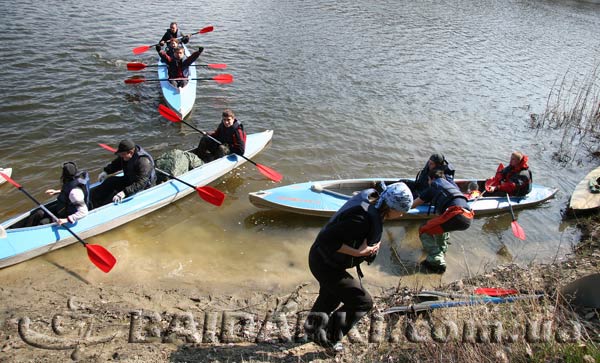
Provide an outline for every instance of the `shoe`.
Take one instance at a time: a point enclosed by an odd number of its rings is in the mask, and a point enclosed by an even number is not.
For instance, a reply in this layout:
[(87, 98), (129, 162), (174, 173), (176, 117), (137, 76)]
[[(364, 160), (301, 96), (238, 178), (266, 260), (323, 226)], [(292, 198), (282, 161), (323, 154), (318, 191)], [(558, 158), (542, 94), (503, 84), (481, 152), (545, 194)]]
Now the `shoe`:
[(446, 265), (435, 265), (431, 263), (426, 260), (425, 260), (420, 263), (420, 268), (418, 269), (422, 272), (427, 273), (432, 273), (441, 274), (445, 273), (446, 269)]
[(339, 354), (343, 353), (344, 349), (343, 344), (342, 342), (338, 341), (331, 347), (332, 352), (335, 354)]

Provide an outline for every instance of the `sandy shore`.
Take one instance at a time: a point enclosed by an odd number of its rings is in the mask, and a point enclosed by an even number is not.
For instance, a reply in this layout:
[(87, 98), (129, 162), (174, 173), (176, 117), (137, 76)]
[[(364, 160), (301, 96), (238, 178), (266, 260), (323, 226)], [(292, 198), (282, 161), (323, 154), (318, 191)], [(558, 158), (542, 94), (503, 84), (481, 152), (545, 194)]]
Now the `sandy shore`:
[[(412, 352), (422, 352), (421, 346), (409, 342), (388, 345), (394, 338), (377, 336), (377, 324), (389, 324), (390, 315), (383, 319), (379, 313), (390, 306), (407, 304), (415, 289), (401, 286), (376, 294), (377, 308), (359, 325), (344, 354), (335, 357), (326, 350), (312, 343), (307, 343), (302, 326), (307, 311), (316, 297), (316, 282), (309, 281), (286, 291), (248, 289), (213, 293), (190, 286), (166, 286), (148, 288), (143, 285), (120, 287), (91, 283), (75, 273), (66, 271), (63, 278), (51, 281), (30, 278), (4, 282), (0, 288), (2, 314), (0, 320), (0, 362), (112, 361), (127, 362), (281, 361), (291, 362), (321, 360), (349, 361), (396, 360), (399, 348), (410, 357)], [(546, 303), (530, 309), (554, 309), (557, 288), (581, 276), (600, 272), (598, 264), (600, 254), (595, 246), (555, 264), (530, 266), (504, 265), (487, 274), (453, 282), (443, 289), (467, 295), (476, 286), (516, 287), (524, 292), (543, 292)], [(585, 322), (583, 340), (598, 340), (597, 316), (587, 311), (580, 319)], [(455, 311), (461, 310), (486, 314), (504, 312), (483, 306), (478, 308), (440, 309), (431, 314), (436, 318), (456, 318)], [(504, 344), (491, 344), (493, 355), (510, 357)], [(519, 304), (522, 310), (510, 312), (515, 316), (530, 314), (527, 304)], [(429, 349), (447, 349), (442, 345), (437, 348), (428, 345)], [(482, 348), (478, 354), (491, 354)]]

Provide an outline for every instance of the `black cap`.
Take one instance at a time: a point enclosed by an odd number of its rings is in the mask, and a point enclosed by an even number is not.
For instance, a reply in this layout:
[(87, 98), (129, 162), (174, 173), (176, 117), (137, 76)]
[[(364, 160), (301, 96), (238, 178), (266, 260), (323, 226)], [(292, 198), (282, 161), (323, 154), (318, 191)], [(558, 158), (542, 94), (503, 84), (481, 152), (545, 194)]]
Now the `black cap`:
[(65, 178), (74, 178), (77, 173), (77, 167), (75, 163), (70, 161), (64, 163), (62, 169), (62, 177)]
[(445, 160), (443, 154), (439, 153), (434, 153), (436, 154), (432, 154), (429, 159), (437, 164), (443, 164), (444, 160)]
[(135, 143), (130, 139), (125, 139), (120, 141), (117, 151), (114, 153), (116, 154), (129, 151), (135, 148)]

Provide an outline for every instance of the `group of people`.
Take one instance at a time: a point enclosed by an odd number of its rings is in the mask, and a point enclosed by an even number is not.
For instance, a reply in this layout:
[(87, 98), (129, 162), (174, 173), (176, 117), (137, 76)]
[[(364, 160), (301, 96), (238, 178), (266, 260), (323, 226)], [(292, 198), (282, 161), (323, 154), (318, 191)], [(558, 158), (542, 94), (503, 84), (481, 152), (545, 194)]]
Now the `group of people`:
[[(50, 189), (46, 190), (46, 194), (51, 195), (58, 194), (56, 202), (51, 205), (49, 210), (58, 218), (57, 224), (73, 223), (85, 217), (90, 209), (99, 207), (112, 202), (117, 204), (126, 198), (155, 185), (157, 181), (157, 171), (154, 158), (138, 144), (129, 138), (120, 141), (115, 152), (116, 158), (106, 165), (98, 176), (98, 180), (101, 184), (90, 190), (89, 185), (89, 174), (85, 171), (79, 170), (74, 162), (65, 162), (62, 167), (61, 181), (62, 185), (60, 190)], [(205, 135), (201, 138), (197, 148), (191, 151), (206, 163), (230, 154), (244, 155), (245, 150), (246, 134), (241, 123), (237, 120), (233, 111), (226, 108), (222, 113), (222, 120), (214, 131)], [(54, 222), (42, 209), (37, 209), (25, 220), (25, 227)], [(122, 171), (122, 175), (115, 174)]]
[[(172, 22), (160, 41), (155, 47), (160, 59), (167, 65), (168, 71), (169, 81), (175, 88), (179, 89), (185, 87), (189, 81), (189, 66), (196, 61), (204, 49), (201, 45), (198, 50), (192, 53), (189, 57), (185, 57), (185, 51), (183, 44), (189, 43), (189, 35), (183, 35), (176, 22)], [(162, 49), (166, 44), (166, 49)]]
[[(371, 263), (375, 258), (380, 247), (384, 221), (400, 217), (409, 210), (427, 202), (437, 215), (419, 227), (419, 236), (427, 256), (419, 265), (422, 272), (443, 274), (446, 270), (445, 255), (448, 246), (449, 232), (465, 230), (471, 225), (474, 214), (469, 206), (467, 198), (454, 181), (455, 170), (442, 154), (434, 153), (412, 183), (397, 182), (388, 186), (383, 185), (382, 191), (368, 189), (354, 195), (327, 223), (318, 234), (309, 252), (309, 263), (310, 271), (319, 283), (319, 294), (305, 322), (305, 332), (315, 342), (338, 352), (343, 350), (342, 339), (359, 320), (373, 308), (373, 300), (360, 281), (363, 275), (359, 265), (364, 262)], [(486, 181), (486, 193), (506, 193), (510, 195), (521, 196), (531, 192), (532, 175), (529, 169), (527, 156), (516, 151), (511, 154), (509, 166), (499, 168), (495, 176)], [(351, 268), (357, 268), (358, 281), (346, 270)]]

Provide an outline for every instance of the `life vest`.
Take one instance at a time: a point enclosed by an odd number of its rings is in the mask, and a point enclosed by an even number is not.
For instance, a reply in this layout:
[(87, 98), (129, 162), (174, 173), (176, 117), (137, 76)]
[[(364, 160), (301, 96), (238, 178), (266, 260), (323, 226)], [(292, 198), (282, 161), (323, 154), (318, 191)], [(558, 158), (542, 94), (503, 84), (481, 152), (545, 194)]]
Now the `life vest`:
[(243, 154), (245, 150), (245, 145), (247, 136), (243, 128), (243, 126), (236, 118), (231, 127), (224, 127), (222, 123), (220, 123), (215, 132), (213, 137), (215, 138), (224, 144), (227, 144), (230, 148), (232, 152), (239, 153)]
[(127, 178), (127, 183), (128, 185), (134, 182), (134, 179), (136, 175), (135, 168), (141, 157), (145, 157), (149, 159), (152, 165), (151, 174), (149, 179), (144, 186), (145, 189), (155, 185), (157, 177), (156, 174), (154, 161), (151, 155), (138, 145), (136, 145), (136, 151), (130, 160), (126, 162), (126, 166), (123, 169), (124, 176)]
[(528, 166), (528, 157), (524, 155), (519, 164), (514, 168), (510, 165), (500, 171), (500, 181), (506, 183), (507, 181), (511, 185), (503, 186), (499, 189), (512, 195), (521, 196), (528, 194), (532, 189), (532, 174)]
[(80, 171), (75, 176), (73, 180), (63, 184), (61, 191), (57, 198), (57, 202), (56, 207), (57, 213), (60, 218), (65, 218), (68, 216), (77, 212), (77, 206), (72, 203), (69, 198), (71, 191), (75, 188), (80, 188), (84, 194), (84, 200), (88, 208), (91, 209), (91, 204), (89, 194), (89, 175), (87, 171)]
[[(364, 234), (357, 235), (355, 240), (344, 242), (352, 248), (359, 248), (366, 238), (368, 246), (376, 245), (381, 239), (383, 228), (383, 221), (379, 211), (375, 206), (370, 204), (368, 200), (368, 196), (377, 190), (373, 189), (367, 189), (355, 195), (347, 202), (332, 216), (323, 230), (325, 230), (339, 221), (344, 219), (345, 216), (357, 213), (366, 213), (369, 221), (369, 226), (368, 230), (364, 230)], [(326, 256), (324, 250), (319, 250), (323, 258), (330, 264), (336, 267), (346, 269), (357, 266), (364, 261), (368, 259), (367, 257), (356, 257), (334, 251), (333, 255)]]
[(437, 214), (441, 214), (449, 207), (455, 205), (467, 208), (468, 209), (467, 199), (455, 184), (442, 178), (437, 178), (431, 182), (430, 186), (434, 191), (434, 195), (430, 203), (431, 206), (435, 207), (435, 211)]
[[(426, 163), (423, 169), (416, 175), (415, 180), (415, 185), (417, 194), (421, 193), (428, 188), (428, 181), (429, 175), (430, 169), (429, 171), (428, 163)], [(439, 166), (433, 169), (436, 170), (443, 170), (446, 180), (453, 182), (454, 180), (455, 170), (451, 164), (446, 161), (445, 160), (445, 164)]]

